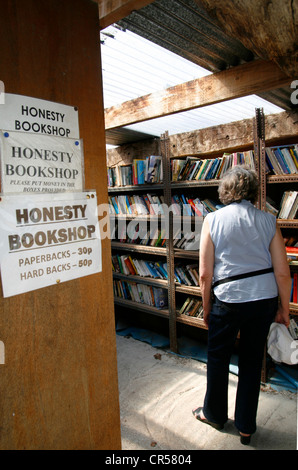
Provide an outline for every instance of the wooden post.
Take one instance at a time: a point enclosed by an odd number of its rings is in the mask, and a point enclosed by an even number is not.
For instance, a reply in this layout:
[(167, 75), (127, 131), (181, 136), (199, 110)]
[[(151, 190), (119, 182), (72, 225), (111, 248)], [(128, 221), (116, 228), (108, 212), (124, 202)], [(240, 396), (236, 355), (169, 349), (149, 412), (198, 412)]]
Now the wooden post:
[[(5, 364), (0, 364), (0, 449), (120, 449), (120, 429), (111, 263), (110, 240), (102, 240), (102, 272), (97, 274), (7, 298), (0, 293), (0, 339), (5, 349)], [(96, 189), (98, 203), (107, 203), (107, 185), (104, 119), (101, 74), (98, 5), (90, 0), (2, 0), (0, 19), (0, 78), (4, 83), (6, 93), (25, 95), (78, 107), (80, 132), (84, 145), (85, 189)]]

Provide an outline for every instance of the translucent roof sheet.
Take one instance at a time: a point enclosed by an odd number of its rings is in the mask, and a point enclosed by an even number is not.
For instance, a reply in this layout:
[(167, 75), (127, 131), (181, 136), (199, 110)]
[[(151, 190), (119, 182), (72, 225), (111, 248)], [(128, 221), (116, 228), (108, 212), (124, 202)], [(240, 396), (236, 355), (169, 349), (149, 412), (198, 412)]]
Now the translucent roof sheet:
[[(157, 91), (185, 82), (211, 74), (209, 71), (127, 30), (123, 30), (113, 25), (101, 31), (101, 46), (104, 104), (105, 108)], [(252, 118), (255, 114), (255, 108), (262, 107), (266, 115), (283, 111), (283, 109), (255, 95), (250, 96), (171, 115), (127, 126), (130, 129), (158, 136), (167, 130), (171, 134), (175, 134), (227, 123), (247, 118)]]

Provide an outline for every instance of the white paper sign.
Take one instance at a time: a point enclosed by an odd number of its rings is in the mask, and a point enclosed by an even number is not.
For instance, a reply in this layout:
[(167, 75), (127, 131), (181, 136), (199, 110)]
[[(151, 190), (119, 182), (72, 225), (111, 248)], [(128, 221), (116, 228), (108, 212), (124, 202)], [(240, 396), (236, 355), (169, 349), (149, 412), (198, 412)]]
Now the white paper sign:
[(49, 192), (82, 191), (84, 187), (83, 179), (83, 160), (82, 141), (74, 139), (9, 131), (0, 131), (1, 188), (3, 193), (26, 192)]
[(97, 213), (97, 200), (95, 192), (74, 193), (27, 195), (9, 195), (1, 196), (0, 205), (0, 260), (3, 295), (7, 297), (96, 273), (102, 271), (101, 244)]
[(36, 98), (5, 93), (5, 103), (1, 104), (0, 121), (0, 129), (14, 131), (27, 132), (35, 134), (51, 135), (53, 136), (79, 139), (79, 132), (78, 111), (75, 107)]

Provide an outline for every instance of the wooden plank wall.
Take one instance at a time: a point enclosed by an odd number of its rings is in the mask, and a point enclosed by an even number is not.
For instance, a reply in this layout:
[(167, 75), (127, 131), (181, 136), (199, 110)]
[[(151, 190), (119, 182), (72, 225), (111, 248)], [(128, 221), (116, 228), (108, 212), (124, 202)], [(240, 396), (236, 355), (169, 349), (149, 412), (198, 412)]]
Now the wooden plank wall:
[[(0, 449), (120, 449), (120, 429), (112, 284), (110, 241), (106, 239), (102, 241), (103, 271), (97, 274), (4, 299), (0, 291), (0, 340), (5, 344), (5, 364), (0, 366)], [(98, 5), (90, 0), (2, 0), (0, 20), (0, 79), (5, 83), (5, 92), (30, 96), (76, 106), (79, 110), (80, 134), (84, 144), (86, 189), (97, 190), (98, 203), (107, 202), (107, 181), (99, 38)]]

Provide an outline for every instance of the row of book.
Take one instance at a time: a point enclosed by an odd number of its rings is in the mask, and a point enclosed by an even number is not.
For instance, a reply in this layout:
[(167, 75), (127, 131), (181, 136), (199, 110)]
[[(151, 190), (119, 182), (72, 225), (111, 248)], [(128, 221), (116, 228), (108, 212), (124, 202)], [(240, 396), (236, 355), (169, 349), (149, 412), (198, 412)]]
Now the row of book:
[[(130, 215), (134, 216), (141, 215), (164, 215), (167, 211), (165, 208), (163, 195), (159, 195), (147, 193), (140, 195), (135, 194), (129, 195), (108, 196), (110, 214), (119, 215)], [(172, 196), (172, 208), (174, 215), (203, 216), (220, 208), (223, 205), (211, 199), (200, 199), (197, 197), (193, 198), (182, 194), (176, 194)]]
[[(198, 157), (189, 156), (183, 159), (175, 158), (171, 159), (171, 178), (173, 182), (179, 181), (204, 180), (220, 179), (230, 168), (236, 165), (243, 164), (248, 165), (250, 168), (255, 169), (255, 159), (253, 150), (243, 152), (225, 153), (220, 157), (202, 159)], [(162, 156), (149, 156), (144, 159), (134, 159), (131, 164), (108, 167), (108, 187), (134, 185), (163, 182)], [(266, 167), (267, 173), (278, 175), (294, 174), (298, 173), (298, 144), (289, 146), (269, 147), (265, 148), (266, 160)]]
[(277, 205), (272, 199), (267, 196), (266, 201), (266, 211), (270, 212), (280, 219), (294, 219), (297, 217), (298, 205), (298, 191), (285, 191), (282, 196), (279, 207)]
[(298, 173), (298, 144), (290, 146), (269, 147), (265, 149), (267, 173), (270, 173), (275, 175), (279, 175), (294, 174)]
[(111, 214), (122, 215), (156, 215), (164, 213), (163, 207), (164, 201), (163, 195), (158, 195), (147, 193), (148, 194), (139, 195), (135, 194), (131, 195), (125, 195), (109, 196), (109, 208)]
[(231, 168), (236, 165), (243, 164), (248, 165), (250, 168), (255, 169), (254, 151), (250, 150), (245, 152), (224, 153), (222, 157), (207, 159), (201, 159), (197, 157), (193, 157), (189, 156), (184, 159), (171, 159), (171, 177), (172, 181), (210, 180), (215, 179), (219, 179)]
[(286, 233), (283, 237), (286, 248), (291, 247), (289, 248), (294, 248), (298, 247), (298, 236), (296, 236), (292, 234)]
[[(165, 248), (168, 237), (166, 228), (155, 228), (155, 230), (150, 230), (144, 231), (136, 226), (132, 231), (128, 230), (126, 226), (119, 227), (116, 222), (111, 233), (111, 239), (124, 244), (133, 244), (151, 247), (161, 248)], [(173, 234), (173, 246), (175, 249), (190, 250), (199, 250), (200, 234), (195, 231), (182, 231), (180, 226), (176, 230)]]
[(144, 304), (155, 307), (159, 309), (167, 308), (168, 304), (168, 291), (165, 289), (144, 284), (128, 281), (114, 279), (113, 282), (114, 296), (123, 299), (130, 300), (135, 302)]
[(113, 271), (117, 273), (121, 273), (127, 275), (135, 275), (143, 277), (148, 277), (156, 279), (168, 279), (167, 268), (167, 264), (157, 261), (148, 261), (131, 257), (130, 255), (122, 255), (116, 254), (112, 256), (112, 267)]
[(181, 315), (185, 315), (198, 318), (203, 318), (203, 311), (202, 300), (194, 297), (187, 297), (187, 298), (180, 309), (178, 310), (178, 314)]
[(113, 228), (111, 234), (111, 239), (118, 241), (122, 243), (142, 245), (144, 246), (159, 247), (164, 248), (166, 244), (167, 237), (165, 228), (156, 228), (149, 230), (143, 230), (140, 223), (131, 230), (125, 225), (120, 226), (116, 223)]
[(162, 156), (147, 156), (145, 159), (134, 159), (131, 164), (124, 165), (120, 165), (113, 167), (108, 167), (108, 186), (112, 187), (143, 184), (148, 183), (158, 183), (163, 181)]
[(186, 232), (188, 231), (182, 232), (179, 227), (178, 229), (177, 227), (177, 231), (173, 233), (173, 245), (174, 249), (189, 250), (199, 250), (200, 238), (200, 234), (195, 231), (190, 232), (190, 231)]
[(172, 206), (174, 214), (177, 215), (201, 216), (205, 216), (207, 213), (215, 211), (224, 206), (222, 204), (211, 199), (205, 198), (207, 199), (200, 199), (197, 197), (193, 198), (183, 194), (176, 194), (172, 196)]
[[(156, 261), (150, 261), (134, 258), (129, 255), (124, 255), (114, 254), (112, 257), (112, 268), (115, 273), (119, 273), (127, 275), (137, 275), (143, 277), (148, 277), (156, 279), (161, 279), (165, 280), (168, 279), (167, 263)], [(185, 265), (179, 264), (174, 267), (175, 279), (177, 283), (192, 286), (199, 286), (199, 277), (198, 264)]]
[(296, 246), (286, 246), (286, 251), (287, 259), (290, 265), (294, 265), (298, 266), (298, 247)]

